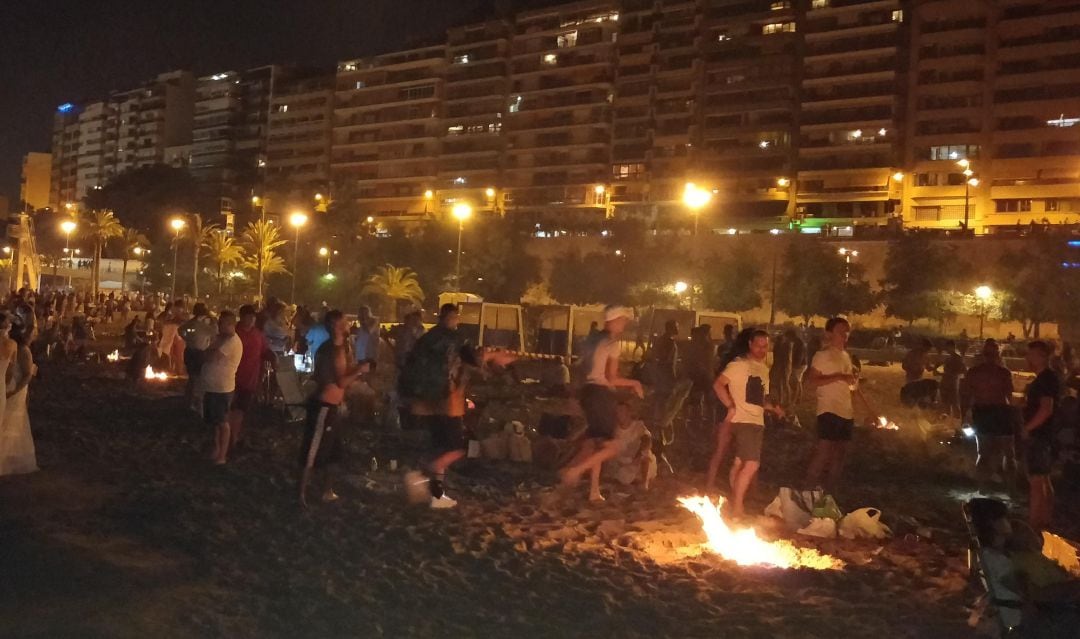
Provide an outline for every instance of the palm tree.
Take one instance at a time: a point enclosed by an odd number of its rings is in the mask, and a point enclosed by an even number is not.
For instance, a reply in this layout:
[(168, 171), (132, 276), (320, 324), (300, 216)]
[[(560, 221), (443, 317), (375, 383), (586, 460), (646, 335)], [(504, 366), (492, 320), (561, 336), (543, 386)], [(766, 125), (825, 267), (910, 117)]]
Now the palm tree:
[(226, 230), (218, 228), (211, 231), (203, 245), (206, 255), (216, 267), (215, 279), (218, 285), (218, 294), (221, 294), (226, 277), (225, 268), (243, 263), (245, 256), (243, 248)]
[(123, 251), (122, 265), (121, 294), (126, 290), (126, 274), (128, 270), (128, 266), (132, 253), (140, 253), (149, 246), (149, 239), (142, 233), (134, 228), (125, 228), (122, 235)]
[(94, 252), (92, 279), (92, 286), (93, 294), (96, 298), (100, 285), (100, 265), (103, 249), (106, 243), (123, 235), (124, 229), (119, 221), (110, 210), (93, 210), (88, 213), (85, 220), (86, 234), (93, 242)]
[(375, 273), (367, 281), (362, 290), (362, 294), (369, 294), (390, 302), (395, 320), (397, 313), (397, 302), (406, 301), (417, 303), (422, 302), (424, 295), (419, 283), (417, 275), (413, 270), (407, 267), (398, 267), (387, 264), (378, 268)]
[(207, 243), (212, 234), (219, 228), (217, 224), (206, 224), (199, 213), (191, 215), (190, 232), (193, 244), (193, 297), (197, 299), (199, 295), (198, 286), (199, 263), (200, 251)]
[(284, 260), (276, 251), (287, 242), (280, 238), (278, 227), (272, 223), (265, 220), (260, 220), (248, 224), (243, 236), (243, 246), (248, 255), (245, 267), (255, 271), (257, 278), (257, 300), (262, 301), (265, 276), (277, 273), (288, 273)]

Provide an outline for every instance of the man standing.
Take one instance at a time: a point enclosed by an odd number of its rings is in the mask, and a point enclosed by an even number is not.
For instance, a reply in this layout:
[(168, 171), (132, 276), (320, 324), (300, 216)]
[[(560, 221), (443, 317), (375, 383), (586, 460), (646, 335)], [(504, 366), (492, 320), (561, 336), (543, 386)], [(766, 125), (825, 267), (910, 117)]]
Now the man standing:
[(679, 353), (677, 339), (679, 332), (678, 322), (674, 320), (667, 320), (664, 326), (664, 331), (657, 339), (650, 352), (653, 368), (653, 425), (659, 424), (662, 419), (676, 382)]
[(334, 475), (342, 460), (344, 449), (341, 430), (337, 422), (337, 414), (345, 396), (345, 389), (370, 368), (368, 362), (358, 363), (349, 361), (347, 354), (348, 325), (342, 313), (336, 309), (326, 312), (323, 321), (331, 338), (323, 343), (315, 355), (312, 378), (316, 386), (315, 391), (308, 403), (304, 437), (300, 455), (301, 475), (299, 486), (299, 498), (301, 506), (307, 507), (306, 495), (313, 469), (318, 468), (324, 469), (324, 484), (322, 500), (328, 502), (336, 500), (338, 496), (333, 489)]
[(1011, 400), (1014, 387), (1011, 371), (1002, 364), (999, 347), (995, 340), (987, 339), (983, 345), (981, 361), (965, 373), (960, 390), (960, 409), (961, 419), (966, 418), (970, 409), (970, 418), (977, 437), (977, 449), (976, 472), (982, 477), (992, 476), (995, 472), (1002, 472), (1007, 485), (1011, 488), (1015, 477), (1015, 420)]
[(184, 365), (188, 376), (186, 388), (186, 398), (193, 409), (198, 409), (197, 394), (197, 384), (201, 371), (205, 351), (210, 345), (217, 333), (216, 323), (209, 314), (206, 304), (199, 302), (194, 305), (191, 319), (182, 324), (179, 329), (179, 334), (185, 344), (184, 357)]
[(369, 360), (377, 360), (379, 337), (379, 322), (372, 314), (369, 306), (361, 306), (358, 311), (357, 324), (353, 331), (353, 354), (357, 362), (363, 362)]
[(1048, 344), (1042, 341), (1034, 341), (1029, 344), (1026, 356), (1030, 371), (1037, 375), (1026, 391), (1021, 436), (1025, 444), (1025, 458), (1030, 487), (1029, 524), (1038, 532), (1051, 525), (1054, 505), (1054, 494), (1050, 476), (1053, 459), (1054, 420), (1061, 392), (1058, 376), (1048, 367), (1052, 351)]
[[(764, 415), (767, 410), (782, 418), (784, 413), (782, 408), (773, 404), (768, 398), (769, 388), (769, 370), (765, 362), (769, 349), (769, 338), (767, 332), (755, 329), (750, 335), (748, 354), (730, 362), (715, 380), (714, 391), (726, 410), (725, 423), (721, 425), (720, 432), (729, 426), (735, 453), (735, 459), (730, 472), (729, 481), (732, 488), (732, 515), (736, 520), (745, 517), (744, 499), (750, 485), (759, 470), (764, 432)], [(706, 479), (707, 486), (713, 486), (720, 461), (714, 453)], [(722, 447), (717, 445), (718, 453)]]
[(503, 366), (514, 359), (508, 353), (480, 352), (464, 342), (458, 331), (459, 313), (456, 304), (444, 304), (440, 309), (438, 324), (418, 339), (399, 378), (400, 395), (408, 401), (411, 417), (428, 428), (436, 457), (429, 463), (427, 476), (416, 470), (406, 474), (405, 483), (410, 499), (416, 501), (428, 498), (432, 509), (454, 508), (457, 502), (446, 495), (444, 488), (445, 476), (450, 466), (466, 456), (467, 444), (464, 421), (466, 406), (466, 390), (469, 368), (480, 367), (489, 360)]
[(955, 416), (959, 411), (959, 386), (961, 377), (966, 371), (963, 357), (957, 350), (957, 343), (953, 340), (947, 340), (945, 344), (945, 359), (943, 363), (941, 382), (939, 393), (942, 404), (950, 417)]
[(221, 312), (218, 321), (219, 333), (213, 344), (206, 350), (201, 377), (201, 384), (204, 391), (203, 404), (203, 412), (204, 422), (215, 428), (215, 438), (212, 458), (215, 464), (221, 465), (226, 463), (231, 440), (228, 416), (233, 393), (235, 389), (236, 374), (243, 352), (243, 346), (236, 332), (236, 315), (228, 310)]
[(687, 403), (688, 421), (697, 432), (713, 425), (715, 418), (715, 395), (712, 390), (712, 383), (714, 378), (716, 365), (713, 346), (710, 337), (711, 327), (707, 324), (692, 328), (686, 359), (686, 372), (692, 384)]
[(631, 310), (621, 306), (609, 305), (604, 310), (604, 329), (592, 335), (585, 341), (580, 364), (585, 383), (579, 400), (587, 422), (586, 438), (573, 460), (560, 471), (561, 484), (565, 487), (575, 486), (587, 470), (590, 474), (589, 500), (596, 502), (604, 499), (600, 492), (600, 474), (603, 463), (618, 454), (620, 448), (616, 438), (618, 400), (616, 394), (618, 388), (630, 388), (640, 397), (645, 396), (640, 382), (622, 377), (619, 372), (620, 338), (634, 314)]
[(230, 448), (235, 448), (241, 441), (246, 417), (254, 404), (262, 377), (264, 362), (269, 362), (272, 366), (276, 364), (276, 358), (262, 332), (256, 325), (257, 313), (253, 305), (244, 305), (239, 310), (239, 322), (237, 326), (236, 333), (243, 346), (243, 352), (235, 376), (235, 390), (229, 415), (230, 435)]
[(814, 453), (807, 471), (805, 483), (808, 487), (820, 486), (823, 473), (827, 477), (826, 485), (830, 491), (835, 490), (839, 483), (846, 455), (846, 449), (853, 436), (854, 418), (852, 395), (857, 382), (851, 358), (845, 348), (851, 328), (846, 319), (836, 316), (826, 322), (825, 329), (824, 348), (814, 354), (807, 376), (806, 385), (815, 391), (817, 406), (817, 440)]

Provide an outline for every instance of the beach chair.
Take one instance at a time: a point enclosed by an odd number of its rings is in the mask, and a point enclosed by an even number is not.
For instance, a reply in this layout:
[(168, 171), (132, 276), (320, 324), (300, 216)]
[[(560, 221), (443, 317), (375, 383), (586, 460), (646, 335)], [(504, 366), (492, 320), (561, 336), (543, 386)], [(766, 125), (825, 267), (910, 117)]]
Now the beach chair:
[(1022, 602), (1011, 594), (1000, 592), (998, 585), (1003, 575), (992, 574), (990, 565), (986, 560), (986, 551), (981, 544), (978, 525), (973, 516), (973, 510), (978, 507), (977, 500), (998, 501), (985, 498), (974, 498), (961, 506), (969, 537), (968, 556), (968, 564), (971, 577), (978, 580), (986, 591), (987, 603), (987, 610), (993, 615), (1002, 636), (1015, 636), (1014, 632), (1020, 625), (1022, 618), (1021, 612)]

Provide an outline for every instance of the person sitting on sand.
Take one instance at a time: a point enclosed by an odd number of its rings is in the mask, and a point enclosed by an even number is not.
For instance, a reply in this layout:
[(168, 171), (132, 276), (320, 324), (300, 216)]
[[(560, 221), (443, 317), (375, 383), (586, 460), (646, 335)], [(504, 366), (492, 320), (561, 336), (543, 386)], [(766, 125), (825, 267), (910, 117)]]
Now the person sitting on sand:
[(639, 483), (645, 491), (649, 490), (651, 482), (657, 477), (657, 459), (652, 450), (652, 437), (644, 422), (634, 416), (629, 404), (624, 401), (618, 404), (616, 411), (617, 426), (614, 440), (618, 446), (617, 454), (604, 467), (604, 473), (624, 485)]
[(304, 437), (300, 455), (301, 475), (299, 485), (299, 499), (301, 506), (307, 508), (306, 493), (314, 468), (324, 469), (324, 487), (321, 500), (328, 502), (339, 498), (332, 488), (337, 468), (341, 463), (344, 451), (341, 429), (337, 418), (340, 406), (345, 399), (345, 389), (370, 368), (370, 362), (351, 362), (347, 354), (348, 325), (341, 310), (331, 310), (325, 314), (323, 321), (331, 338), (324, 342), (315, 355), (312, 378), (317, 388), (308, 403)]
[(617, 455), (619, 449), (615, 436), (617, 426), (616, 415), (617, 400), (616, 390), (624, 387), (632, 389), (639, 398), (645, 397), (640, 381), (623, 378), (619, 372), (620, 338), (633, 315), (632, 310), (621, 306), (609, 305), (604, 310), (604, 329), (586, 339), (580, 364), (586, 381), (580, 396), (580, 403), (586, 418), (587, 428), (584, 442), (571, 462), (560, 471), (561, 485), (566, 488), (576, 485), (586, 471), (590, 473), (589, 501), (603, 501), (600, 491), (600, 476), (602, 465)]
[(745, 517), (744, 500), (750, 485), (759, 470), (764, 432), (764, 415), (768, 410), (782, 419), (784, 411), (769, 399), (769, 370), (765, 363), (769, 348), (769, 335), (763, 330), (754, 330), (750, 336), (748, 355), (732, 361), (716, 379), (714, 389), (718, 397), (727, 410), (724, 422), (730, 422), (730, 430), (735, 452), (735, 458), (729, 478), (732, 489), (732, 515), (736, 520)]

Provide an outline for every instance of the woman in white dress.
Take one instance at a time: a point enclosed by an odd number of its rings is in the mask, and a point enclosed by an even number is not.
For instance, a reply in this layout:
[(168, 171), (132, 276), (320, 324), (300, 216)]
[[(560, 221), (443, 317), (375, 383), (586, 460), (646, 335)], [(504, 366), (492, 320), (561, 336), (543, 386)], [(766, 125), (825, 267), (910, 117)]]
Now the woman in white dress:
[[(6, 394), (0, 431), (0, 476), (29, 473), (37, 470), (36, 455), (27, 409), (27, 396), (29, 383), (36, 370), (29, 346), (34, 336), (35, 326), (12, 325), (6, 316), (0, 326), (0, 332), (6, 340), (15, 346), (9, 358), (2, 365), (6, 367)], [(7, 336), (8, 330), (14, 328), (11, 339)], [(0, 344), (0, 351), (5, 347)]]

